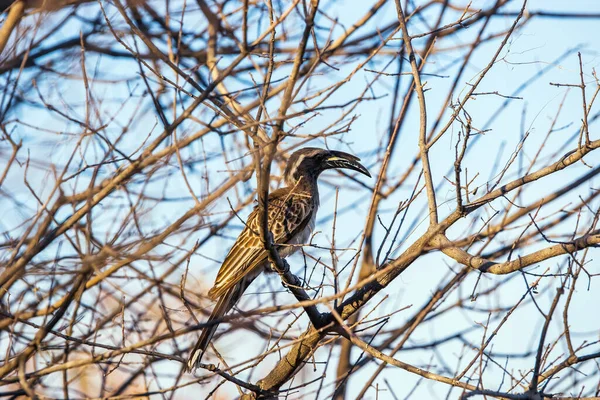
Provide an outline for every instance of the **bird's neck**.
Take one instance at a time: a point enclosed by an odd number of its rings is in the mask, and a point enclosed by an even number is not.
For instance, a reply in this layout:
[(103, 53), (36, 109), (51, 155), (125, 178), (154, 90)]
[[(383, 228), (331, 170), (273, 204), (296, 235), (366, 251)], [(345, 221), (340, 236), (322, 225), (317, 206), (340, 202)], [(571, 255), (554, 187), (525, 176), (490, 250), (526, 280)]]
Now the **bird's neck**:
[(296, 192), (308, 192), (318, 205), (319, 199), (318, 185), (317, 180), (318, 176), (311, 174), (304, 174), (299, 176), (299, 180), (292, 180), (286, 181), (286, 185), (290, 188)]
[(291, 187), (297, 186), (305, 189), (310, 187), (317, 186), (318, 173), (315, 171), (301, 171), (285, 176), (285, 182), (286, 186)]

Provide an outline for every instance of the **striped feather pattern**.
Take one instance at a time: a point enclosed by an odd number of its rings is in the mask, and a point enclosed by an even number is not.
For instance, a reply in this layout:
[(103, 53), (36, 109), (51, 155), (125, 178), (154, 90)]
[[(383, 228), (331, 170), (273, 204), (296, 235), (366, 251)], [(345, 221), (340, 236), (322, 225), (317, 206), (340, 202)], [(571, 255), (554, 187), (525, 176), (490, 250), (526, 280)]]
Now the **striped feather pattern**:
[[(218, 273), (214, 286), (208, 294), (211, 299), (216, 299), (224, 295), (227, 291), (238, 283), (244, 276), (267, 260), (268, 255), (263, 246), (259, 234), (259, 217), (258, 206), (249, 216), (245, 227), (226, 257)], [(275, 244), (284, 244), (305, 228), (311, 218), (312, 212), (315, 206), (310, 192), (297, 188), (283, 188), (270, 193), (268, 204), (268, 220)]]

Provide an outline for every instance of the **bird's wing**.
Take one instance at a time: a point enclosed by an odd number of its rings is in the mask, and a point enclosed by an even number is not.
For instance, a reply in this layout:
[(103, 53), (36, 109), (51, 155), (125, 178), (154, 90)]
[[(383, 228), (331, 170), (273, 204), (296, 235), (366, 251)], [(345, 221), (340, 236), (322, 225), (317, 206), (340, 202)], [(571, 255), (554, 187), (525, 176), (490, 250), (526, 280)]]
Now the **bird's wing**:
[[(246, 226), (228, 253), (218, 273), (214, 286), (208, 293), (209, 297), (213, 299), (219, 298), (230, 288), (239, 282), (245, 275), (267, 259), (268, 255), (260, 239), (259, 232), (259, 211), (257, 206), (248, 218)], [(279, 244), (284, 244), (305, 228), (311, 218), (313, 205), (309, 192), (295, 191), (291, 188), (283, 188), (270, 193), (268, 204), (268, 218), (271, 231), (273, 235), (274, 243)]]

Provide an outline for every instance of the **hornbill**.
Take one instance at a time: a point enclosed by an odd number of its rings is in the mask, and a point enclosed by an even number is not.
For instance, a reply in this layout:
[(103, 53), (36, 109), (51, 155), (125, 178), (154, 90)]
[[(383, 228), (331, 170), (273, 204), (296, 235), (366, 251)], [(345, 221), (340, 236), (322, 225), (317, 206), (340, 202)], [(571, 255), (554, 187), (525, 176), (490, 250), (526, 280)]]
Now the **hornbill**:
[[(315, 226), (315, 221), (319, 203), (319, 197), (317, 179), (325, 169), (342, 168), (354, 170), (370, 177), (368, 170), (359, 163), (359, 158), (350, 154), (338, 151), (307, 147), (296, 151), (290, 156), (284, 172), (284, 179), (286, 186), (270, 193), (268, 200), (268, 220), (274, 243), (278, 246), (279, 255), (283, 258), (289, 256), (308, 240)], [(271, 271), (268, 255), (260, 238), (258, 205), (249, 216), (243, 230), (233, 245), (222, 264), (212, 288), (208, 293), (209, 297), (217, 302), (199, 339), (190, 355), (187, 366), (188, 371), (198, 367), (210, 341), (217, 328), (219, 320), (234, 306), (254, 279), (263, 271)]]

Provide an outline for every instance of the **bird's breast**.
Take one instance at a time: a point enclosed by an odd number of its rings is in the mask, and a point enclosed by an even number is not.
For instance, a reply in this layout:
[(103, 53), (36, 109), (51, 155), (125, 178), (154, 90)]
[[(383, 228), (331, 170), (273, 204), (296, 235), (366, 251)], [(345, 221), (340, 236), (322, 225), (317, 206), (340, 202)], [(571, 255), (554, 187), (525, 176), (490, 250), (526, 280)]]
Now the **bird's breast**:
[(311, 217), (305, 227), (288, 241), (289, 246), (283, 246), (279, 252), (282, 257), (287, 257), (300, 249), (301, 245), (308, 244), (315, 227), (316, 221), (317, 207), (314, 207)]

